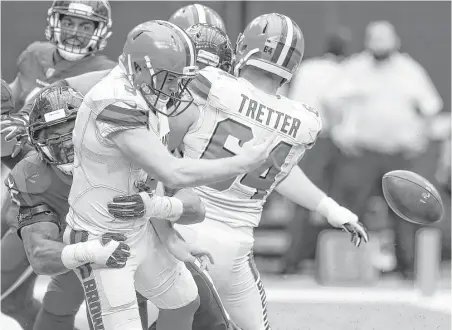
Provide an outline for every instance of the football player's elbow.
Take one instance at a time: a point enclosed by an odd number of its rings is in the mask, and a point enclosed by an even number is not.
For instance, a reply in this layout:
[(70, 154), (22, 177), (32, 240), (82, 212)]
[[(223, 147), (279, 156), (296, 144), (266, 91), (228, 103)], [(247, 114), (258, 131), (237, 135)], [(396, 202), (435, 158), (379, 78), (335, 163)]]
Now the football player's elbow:
[(192, 197), (191, 195), (191, 200), (189, 204), (184, 203), (184, 212), (181, 216), (177, 222), (179, 224), (186, 225), (199, 223), (203, 221), (205, 217), (206, 212), (204, 204), (199, 197), (194, 193)]
[(198, 201), (193, 207), (193, 212), (192, 216), (191, 223), (199, 223), (203, 221), (205, 217), (206, 213), (205, 207), (203, 202), (202, 202), (198, 196), (196, 196)]

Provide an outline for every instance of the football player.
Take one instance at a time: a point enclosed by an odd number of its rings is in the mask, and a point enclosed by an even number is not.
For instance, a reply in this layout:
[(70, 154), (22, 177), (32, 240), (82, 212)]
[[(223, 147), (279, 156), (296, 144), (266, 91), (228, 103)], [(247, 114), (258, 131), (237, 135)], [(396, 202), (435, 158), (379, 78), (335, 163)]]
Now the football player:
[[(66, 325), (59, 323), (55, 329), (73, 329), (74, 318), (84, 299), (83, 291), (74, 273), (68, 271), (75, 266), (65, 259), (65, 246), (61, 241), (60, 232), (64, 225), (64, 218), (68, 210), (67, 198), (72, 180), (69, 168), (73, 158), (73, 149), (71, 139), (76, 113), (83, 99), (82, 95), (69, 88), (55, 88), (44, 92), (37, 98), (29, 119), (30, 125), (30, 140), (38, 152), (33, 152), (19, 162), (9, 174), (5, 181), (14, 204), (19, 208), (18, 225), (18, 234), (22, 239), (29, 260), (36, 274), (62, 274), (52, 278), (45, 299), (52, 300), (51, 296), (55, 295), (63, 310), (71, 310), (71, 321)], [(122, 242), (124, 238), (119, 235), (106, 235), (92, 244), (82, 243), (78, 246), (80, 258), (78, 261), (85, 263), (93, 262), (106, 267), (123, 267), (129, 255), (128, 246)], [(33, 295), (32, 286), (27, 294)], [(23, 297), (22, 300), (28, 300), (32, 297)], [(9, 295), (7, 290), (3, 295)], [(59, 306), (53, 306), (56, 310)]]
[[(111, 34), (111, 9), (108, 1), (56, 0), (48, 10), (46, 33), (46, 37), (49, 42), (35, 42), (31, 44), (19, 55), (17, 63), (19, 73), (11, 85), (13, 99), (17, 108), (21, 108), (26, 101), (32, 100), (40, 89), (58, 80), (88, 72), (107, 69), (114, 67), (115, 63), (99, 53), (107, 45), (107, 40)], [(33, 327), (34, 320), (39, 309), (39, 304), (36, 300), (34, 305), (23, 305), (25, 293), (30, 291), (36, 278), (30, 268), (20, 240), (13, 229), (2, 236), (2, 297), (7, 290), (11, 293), (2, 302), (2, 312), (14, 318), (26, 329)], [(15, 114), (2, 114), (1, 123), (1, 134), (8, 132), (7, 139), (17, 138), (18, 142), (9, 155), (2, 155), (2, 163), (10, 169), (14, 167), (32, 148), (28, 146), (23, 147), (27, 142), (26, 126), (28, 117), (22, 112)], [(47, 306), (46, 303), (53, 300), (44, 299), (44, 306), (45, 310), (41, 310), (35, 325), (35, 330), (56, 329), (54, 325), (60, 323), (59, 319), (72, 312), (63, 310), (64, 303), (55, 302)], [(6, 199), (6, 204), (2, 204), (2, 210), (8, 210), (7, 216), (2, 218), (2, 228), (8, 228), (8, 223), (14, 223), (15, 211), (10, 209), (9, 199)], [(54, 306), (58, 307), (57, 311), (53, 312)], [(17, 288), (12, 293), (10, 288)]]
[[(206, 218), (203, 223), (176, 227), (187, 241), (196, 241), (209, 248), (213, 255), (216, 264), (208, 269), (225, 307), (238, 326), (246, 330), (271, 329), (267, 318), (265, 292), (258, 272), (253, 260), (252, 250), (254, 241), (253, 229), (258, 226), (266, 198), (274, 190), (298, 204), (323, 215), (332, 226), (342, 228), (351, 234), (353, 243), (357, 246), (368, 239), (367, 233), (355, 214), (342, 207), (315, 186), (296, 165), (307, 149), (313, 146), (321, 128), (321, 121), (316, 111), (306, 104), (290, 100), (276, 93), (279, 87), (290, 80), (300, 64), (304, 50), (304, 42), (301, 30), (289, 17), (274, 13), (260, 16), (253, 20), (239, 36), (236, 46), (236, 56), (235, 77), (220, 70), (207, 66), (190, 85), (190, 89), (207, 101), (204, 106), (192, 107), (170, 120), (171, 133), (169, 137), (170, 149), (178, 145), (182, 137), (184, 158), (225, 161), (248, 152), (243, 147), (246, 142), (256, 137), (261, 138), (270, 136), (273, 130), (277, 131), (276, 143), (267, 162), (255, 170), (230, 179), (194, 188), (206, 206)], [(128, 207), (136, 207), (146, 204), (144, 200), (137, 200)], [(119, 206), (113, 201), (110, 211)]]
[[(206, 24), (199, 24), (187, 29), (187, 33), (191, 36), (197, 50), (197, 65), (202, 68), (208, 65), (218, 67), (227, 72), (231, 72), (234, 55), (231, 44), (227, 35), (221, 30), (213, 26)], [(227, 329), (233, 329), (234, 324), (230, 319), (223, 307), (220, 299), (209, 277), (195, 265), (191, 264), (186, 264), (193, 276), (198, 288), (200, 299), (200, 306), (194, 317), (193, 328), (197, 330), (222, 328)], [(98, 82), (107, 75), (109, 71), (88, 73), (80, 76), (69, 78), (65, 81), (59, 82), (62, 85), (68, 85), (80, 90), (85, 94)], [(177, 134), (175, 131), (170, 134)]]
[(224, 32), (226, 32), (225, 25), (220, 15), (214, 10), (204, 5), (198, 4), (192, 4), (181, 8), (178, 10), (170, 17), (169, 22), (170, 22), (180, 27), (181, 29), (186, 30), (190, 27), (199, 23), (203, 24), (207, 24), (216, 27), (220, 29)]
[[(80, 240), (82, 231), (88, 234), (88, 240), (96, 239), (106, 232), (123, 233), (127, 238), (125, 242), (131, 247), (131, 256), (124, 268), (111, 270), (93, 266), (89, 272), (77, 272), (79, 280), (83, 283), (88, 300), (94, 287), (98, 292), (99, 301), (102, 318), (90, 311), (92, 320), (102, 324), (107, 329), (141, 329), (136, 303), (135, 289), (161, 309), (156, 329), (191, 329), (193, 316), (199, 305), (197, 288), (189, 271), (169, 253), (159, 239), (161, 232), (172, 229), (171, 225), (184, 209), (182, 204), (170, 198), (162, 199), (161, 209), (166, 211), (167, 215), (151, 226), (148, 220), (150, 212), (143, 213), (138, 219), (120, 220), (106, 212), (107, 204), (116, 195), (138, 191), (137, 187), (146, 181), (148, 174), (170, 188), (190, 187), (227, 179), (258, 167), (267, 159), (271, 145), (270, 139), (254, 140), (245, 146), (246, 153), (224, 160), (202, 160), (180, 159), (171, 155), (164, 144), (169, 131), (168, 116), (179, 115), (193, 103), (185, 87), (197, 74), (195, 47), (189, 36), (176, 25), (163, 21), (151, 21), (139, 25), (130, 32), (119, 60), (119, 65), (87, 93), (79, 111), (73, 134), (75, 153), (74, 179), (69, 197), (70, 210), (66, 217), (67, 227), (63, 239), (68, 244), (71, 237)], [(147, 193), (141, 191), (136, 198), (148, 200)], [(170, 101), (172, 105), (170, 113), (165, 105)], [(174, 231), (165, 238), (171, 239)]]

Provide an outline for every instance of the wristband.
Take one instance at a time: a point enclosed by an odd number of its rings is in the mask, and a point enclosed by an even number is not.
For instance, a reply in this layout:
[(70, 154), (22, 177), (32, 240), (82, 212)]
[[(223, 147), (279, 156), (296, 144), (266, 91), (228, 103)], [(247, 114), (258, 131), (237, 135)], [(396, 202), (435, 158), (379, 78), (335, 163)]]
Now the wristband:
[(61, 260), (64, 266), (68, 269), (74, 269), (89, 262), (88, 258), (87, 247), (85, 243), (78, 243), (74, 244), (66, 245), (63, 249), (61, 253)]
[(317, 206), (315, 211), (319, 213), (323, 216), (328, 219), (332, 210), (336, 209), (340, 207), (340, 205), (331, 198), (327, 196), (325, 196), (319, 203)]
[(151, 197), (148, 193), (144, 192), (139, 193), (142, 198), (145, 205), (146, 209), (145, 217), (149, 218), (150, 217), (164, 219), (168, 220), (172, 222), (177, 222), (177, 221), (183, 213), (183, 205), (182, 201), (177, 198), (173, 197), (159, 196), (154, 195)]

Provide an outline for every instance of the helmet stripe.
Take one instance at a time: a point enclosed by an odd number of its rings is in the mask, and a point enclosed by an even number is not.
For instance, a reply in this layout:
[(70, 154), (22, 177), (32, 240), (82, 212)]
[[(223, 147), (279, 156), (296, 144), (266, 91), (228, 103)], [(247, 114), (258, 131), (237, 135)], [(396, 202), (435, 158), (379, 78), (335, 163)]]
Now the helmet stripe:
[(292, 25), (294, 28), (291, 45), (282, 65), (283, 67), (287, 67), (297, 44), (299, 35), (296, 32), (300, 29), (295, 29), (298, 27), (291, 19)]
[(201, 23), (208, 23), (206, 17), (206, 12), (203, 6), (199, 4), (194, 4), (194, 6), (198, 15), (198, 22)]
[(284, 62), (287, 56), (292, 43), (293, 43), (294, 30), (294, 26), (292, 21), (289, 17), (285, 16), (283, 16), (286, 22), (287, 26), (287, 34), (284, 42), (284, 46), (278, 59), (276, 64), (279, 65), (283, 65)]
[(287, 38), (287, 33), (288, 29), (287, 28), (287, 24), (286, 20), (282, 19), (282, 15), (276, 15), (281, 18), (280, 20), (281, 26), (281, 35), (280, 39), (271, 59), (271, 62), (276, 63), (278, 60), (280, 56)]
[(184, 43), (184, 45), (186, 53), (186, 66), (192, 66), (196, 65), (195, 54), (196, 56), (195, 51), (193, 43), (188, 34), (181, 29), (177, 25), (170, 23), (174, 28), (176, 32), (177, 32)]

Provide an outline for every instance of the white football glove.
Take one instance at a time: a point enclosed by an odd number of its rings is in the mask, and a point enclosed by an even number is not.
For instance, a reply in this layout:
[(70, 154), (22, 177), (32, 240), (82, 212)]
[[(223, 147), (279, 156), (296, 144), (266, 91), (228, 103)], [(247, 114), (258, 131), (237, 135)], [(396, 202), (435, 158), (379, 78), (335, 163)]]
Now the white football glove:
[(361, 243), (363, 239), (366, 243), (369, 240), (366, 228), (362, 223), (358, 221), (358, 216), (346, 208), (341, 206), (331, 198), (325, 197), (319, 204), (316, 210), (318, 212), (326, 218), (330, 225), (334, 227), (341, 228), (347, 232), (351, 235), (351, 241), (357, 248)]

